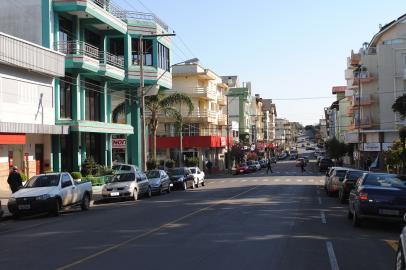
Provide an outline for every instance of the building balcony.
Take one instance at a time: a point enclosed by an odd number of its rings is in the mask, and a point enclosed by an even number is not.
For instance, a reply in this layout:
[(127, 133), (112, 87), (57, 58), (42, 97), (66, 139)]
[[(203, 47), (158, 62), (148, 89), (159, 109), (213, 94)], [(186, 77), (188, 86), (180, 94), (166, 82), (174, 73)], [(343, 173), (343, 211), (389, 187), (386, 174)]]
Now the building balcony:
[(124, 34), (127, 32), (127, 12), (123, 9), (110, 0), (53, 0), (53, 9), (58, 12), (61, 13), (65, 12), (71, 15), (75, 15), (81, 18), (86, 18), (91, 25), (100, 30), (109, 30), (114, 29)]
[(198, 88), (182, 89), (173, 89), (165, 91), (165, 93), (170, 94), (176, 93), (179, 92), (189, 95), (190, 97), (199, 98), (207, 100), (217, 100), (217, 95), (216, 91), (208, 87), (196, 87)]
[(193, 112), (189, 115), (184, 115), (185, 122), (194, 123), (203, 123), (218, 124), (218, 113), (213, 111), (203, 110), (199, 110), (201, 111), (195, 111)]
[(374, 100), (372, 96), (370, 95), (363, 95), (360, 99), (358, 96), (354, 96), (349, 98), (350, 100), (350, 107), (355, 108), (360, 107), (358, 106), (364, 107), (372, 105), (374, 102)]
[(354, 67), (360, 64), (361, 62), (361, 54), (358, 53), (354, 53), (352, 50), (351, 55), (348, 59), (348, 66), (350, 67)]
[(348, 130), (352, 131), (358, 129), (370, 129), (374, 127), (375, 125), (372, 120), (372, 118), (368, 117), (369, 118), (361, 119), (360, 123), (357, 119), (353, 119), (353, 120), (348, 128)]
[[(172, 87), (172, 77), (171, 73), (161, 69), (153, 66), (144, 66), (144, 79), (145, 85), (152, 85), (157, 84), (161, 86), (166, 89), (171, 89)], [(130, 65), (130, 66), (127, 73), (129, 81), (137, 84), (140, 82), (141, 78), (141, 71), (140, 66), (136, 65)], [(178, 91), (173, 91), (172, 93), (176, 92), (180, 92)], [(164, 90), (167, 91), (171, 91), (169, 90)]]
[(221, 106), (226, 106), (227, 104), (227, 99), (225, 95), (218, 95), (217, 98), (217, 103)]
[(354, 72), (354, 77), (352, 81), (352, 86), (356, 86), (356, 88), (359, 84), (360, 83), (362, 84), (369, 83), (375, 80), (376, 78), (373, 74), (368, 71), (361, 71), (361, 73), (357, 72)]
[(354, 78), (354, 71), (353, 69), (349, 69), (349, 68), (345, 70), (345, 80), (353, 80)]
[(83, 69), (87, 71), (98, 72), (102, 75), (119, 80), (123, 80), (125, 78), (124, 61), (124, 57), (111, 54), (110, 52), (100, 51), (97, 47), (82, 41), (71, 41), (69, 42), (60, 42), (55, 45), (55, 50), (60, 52), (66, 54), (66, 63), (65, 65), (67, 69)]
[(0, 32), (0, 62), (4, 64), (9, 65), (39, 73), (48, 75), (50, 76), (63, 77), (65, 73), (65, 67), (64, 65), (65, 59), (64, 55), (48, 49), (26, 41)]
[(227, 115), (223, 114), (220, 114), (218, 117), (218, 125), (225, 126), (227, 125)]

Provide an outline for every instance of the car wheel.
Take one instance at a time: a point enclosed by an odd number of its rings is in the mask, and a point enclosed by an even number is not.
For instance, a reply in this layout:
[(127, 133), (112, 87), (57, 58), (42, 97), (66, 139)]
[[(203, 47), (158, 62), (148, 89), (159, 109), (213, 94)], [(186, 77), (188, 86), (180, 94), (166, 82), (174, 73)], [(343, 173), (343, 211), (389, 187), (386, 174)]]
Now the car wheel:
[(194, 179), (192, 182), (191, 189), (194, 189), (195, 188), (195, 184)]
[(183, 182), (183, 190), (187, 190), (187, 182)]
[(85, 194), (82, 199), (81, 206), (82, 211), (86, 211), (89, 210), (90, 206), (90, 198), (88, 194)]
[(149, 199), (150, 198), (152, 197), (152, 192), (151, 187), (148, 187), (148, 189), (146, 195)]
[(403, 255), (402, 248), (401, 244), (399, 244), (398, 249), (396, 255), (396, 262), (395, 269), (398, 270), (405, 270), (406, 268), (405, 260)]
[(205, 186), (205, 182), (203, 181), (201, 184), (202, 188), (203, 187)]
[(354, 227), (360, 227), (361, 225), (361, 219), (357, 216), (356, 211), (354, 211), (352, 219), (352, 223)]
[(138, 193), (137, 189), (134, 189), (133, 194), (133, 200), (136, 201), (138, 200)]
[(55, 199), (54, 206), (53, 206), (54, 208), (51, 213), (51, 215), (56, 216), (60, 216), (61, 206), (59, 199)]
[(162, 184), (159, 188), (158, 194), (161, 195), (165, 192), (164, 191), (162, 186)]

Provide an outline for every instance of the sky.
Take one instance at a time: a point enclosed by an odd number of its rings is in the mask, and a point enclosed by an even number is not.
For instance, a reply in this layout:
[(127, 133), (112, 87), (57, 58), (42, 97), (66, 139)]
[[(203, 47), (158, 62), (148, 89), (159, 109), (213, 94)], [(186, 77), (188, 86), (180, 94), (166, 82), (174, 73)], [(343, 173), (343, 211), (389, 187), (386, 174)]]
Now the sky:
[(384, 25), (406, 13), (406, 6), (402, 0), (371, 1), (361, 0), (356, 1), (350, 0), (331, 1), (323, 0), (286, 0), (282, 1), (262, 0), (208, 0), (204, 1), (184, 0), (115, 0), (119, 4), (126, 9), (144, 12), (153, 12), (170, 26), (177, 34), (173, 41), (172, 64), (196, 57), (200, 59), (202, 65), (220, 75), (238, 75), (241, 82), (251, 81), (253, 87), (252, 94), (260, 94), (262, 98), (273, 99), (277, 109), (278, 117), (299, 122), (306, 125), (318, 123), (319, 119), (324, 117), (323, 108), (329, 106), (334, 100), (331, 90), (333, 86), (345, 85), (344, 73), (347, 59), (352, 50), (358, 51), (364, 42), (369, 42), (378, 31), (380, 24)]

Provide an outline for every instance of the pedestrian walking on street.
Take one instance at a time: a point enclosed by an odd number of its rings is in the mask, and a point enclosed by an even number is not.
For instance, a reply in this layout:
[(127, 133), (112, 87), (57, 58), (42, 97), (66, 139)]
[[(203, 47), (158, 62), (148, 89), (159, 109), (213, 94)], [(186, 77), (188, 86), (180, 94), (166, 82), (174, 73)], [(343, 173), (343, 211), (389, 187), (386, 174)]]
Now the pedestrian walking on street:
[(300, 165), (302, 174), (306, 171), (305, 168), (305, 161), (303, 160), (301, 160)]
[(13, 193), (17, 192), (22, 186), (22, 178), (19, 172), (18, 173), (18, 168), (15, 166), (14, 166), (9, 174), (7, 181), (9, 185), (12, 192)]
[(269, 171), (272, 173), (273, 173), (271, 163), (272, 165), (271, 158), (268, 159), (267, 169), (267, 173), (268, 175)]

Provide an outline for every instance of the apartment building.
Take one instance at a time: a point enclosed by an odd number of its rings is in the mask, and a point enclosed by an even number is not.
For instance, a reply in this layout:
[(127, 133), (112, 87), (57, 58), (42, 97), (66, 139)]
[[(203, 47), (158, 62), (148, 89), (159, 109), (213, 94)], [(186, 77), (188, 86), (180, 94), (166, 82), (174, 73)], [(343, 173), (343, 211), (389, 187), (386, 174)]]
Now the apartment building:
[[(229, 120), (238, 122), (239, 130), (239, 142), (248, 146), (252, 143), (251, 130), (252, 126), (251, 121), (252, 121), (251, 114), (251, 82), (246, 82), (248, 83), (243, 83), (242, 87), (235, 87), (229, 88), (228, 94), (229, 108)], [(228, 85), (227, 81), (222, 81)]]
[(277, 116), (276, 105), (272, 103), (272, 99), (263, 99), (262, 101), (263, 105), (262, 110), (263, 108), (264, 122), (264, 139), (265, 143), (269, 146), (273, 143), (275, 139), (276, 125), (275, 120)]
[(352, 121), (349, 131), (350, 136), (357, 145), (357, 156), (360, 156), (361, 162), (369, 158), (374, 160), (378, 153), (383, 150), (387, 150), (398, 137), (398, 126), (404, 124), (400, 117), (392, 111), (392, 106), (398, 96), (405, 94), (406, 46), (406, 14), (396, 20), (380, 28), (379, 32), (375, 35), (369, 43), (365, 43), (358, 53), (352, 52), (347, 61), (347, 69), (345, 72), (347, 83), (347, 96), (350, 100), (350, 104), (349, 113), (352, 117)]
[(351, 114), (349, 113), (351, 105), (351, 101), (346, 97), (347, 86), (336, 86), (332, 88), (332, 94), (336, 96), (336, 106), (334, 106), (335, 112), (335, 129), (334, 127), (335, 132), (334, 137), (340, 141), (348, 143), (349, 137), (347, 135), (352, 123)]
[[(251, 116), (251, 143), (258, 146), (261, 144), (261, 146), (264, 142), (264, 138), (265, 128), (263, 108), (263, 103), (262, 99), (259, 94), (255, 94), (255, 96), (252, 96), (251, 99), (250, 118)], [(266, 148), (264, 147), (259, 147), (262, 149)]]
[(285, 148), (287, 141), (287, 133), (285, 127), (285, 126), (289, 124), (289, 121), (285, 119), (280, 118), (276, 118), (275, 122), (276, 126), (275, 132), (275, 143), (277, 147), (281, 148)]
[[(227, 145), (227, 139), (231, 147), (234, 128), (230, 129), (227, 138), (227, 117), (226, 112), (228, 87), (217, 74), (211, 70), (204, 67), (198, 61), (194, 61), (175, 65), (172, 70), (173, 90), (169, 90), (165, 92), (166, 94), (181, 93), (188, 95), (192, 100), (194, 107), (194, 111), (189, 115), (186, 108), (181, 106), (178, 108), (184, 117), (184, 121), (182, 130), (183, 142), (183, 158), (192, 157), (198, 157), (202, 168), (204, 160), (210, 160), (216, 169), (223, 170), (225, 165), (225, 156)], [(159, 118), (160, 125), (158, 131), (159, 136), (157, 139), (157, 150), (158, 159), (163, 160), (170, 158), (178, 160), (180, 148), (180, 139), (174, 119), (170, 119), (163, 117)]]
[(29, 177), (43, 172), (52, 170), (52, 150), (51, 135), (60, 135), (68, 133), (68, 126), (55, 125), (55, 110), (53, 101), (54, 91), (54, 83), (57, 78), (64, 76), (64, 55), (21, 39), (5, 34), (0, 32), (0, 190), (9, 191), (7, 180), (10, 167), (16, 166)]
[[(55, 93), (53, 98), (56, 124), (69, 126), (69, 135), (52, 135), (52, 151), (53, 169), (66, 171), (79, 170), (85, 158), (92, 156), (101, 165), (111, 165), (113, 160), (125, 161), (141, 166), (141, 134), (139, 98), (139, 88), (141, 84), (140, 50), (143, 46), (144, 78), (146, 89), (155, 88), (166, 89), (171, 88), (170, 59), (171, 41), (169, 37), (156, 37), (156, 35), (168, 33), (168, 26), (155, 15), (124, 10), (109, 0), (6, 0), (0, 2), (0, 26), (3, 31), (60, 52), (66, 55), (65, 66), (65, 77), (54, 81)], [(118, 105), (122, 108), (120, 117), (112, 115)], [(113, 149), (113, 135), (115, 140), (122, 140), (114, 144), (120, 148)]]

